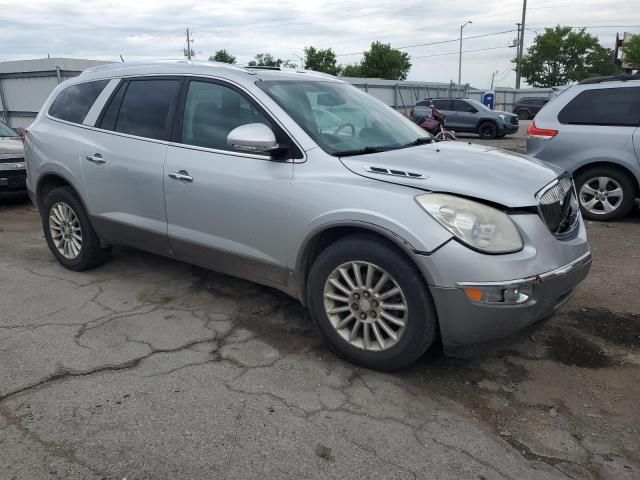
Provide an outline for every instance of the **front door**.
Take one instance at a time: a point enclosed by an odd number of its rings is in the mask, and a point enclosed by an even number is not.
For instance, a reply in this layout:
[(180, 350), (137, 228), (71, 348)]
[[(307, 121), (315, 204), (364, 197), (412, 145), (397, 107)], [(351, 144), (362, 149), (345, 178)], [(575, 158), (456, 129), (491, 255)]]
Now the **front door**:
[(227, 134), (241, 124), (262, 123), (275, 128), (267, 116), (242, 92), (222, 82), (192, 79), (188, 84), (174, 139), (179, 145), (169, 145), (164, 172), (166, 206), (170, 246), (177, 257), (206, 267), (269, 284), (280, 285), (285, 283), (287, 274), (286, 253), (287, 247), (286, 228), (293, 163), (286, 161), (273, 161), (268, 154), (240, 153), (227, 145)]

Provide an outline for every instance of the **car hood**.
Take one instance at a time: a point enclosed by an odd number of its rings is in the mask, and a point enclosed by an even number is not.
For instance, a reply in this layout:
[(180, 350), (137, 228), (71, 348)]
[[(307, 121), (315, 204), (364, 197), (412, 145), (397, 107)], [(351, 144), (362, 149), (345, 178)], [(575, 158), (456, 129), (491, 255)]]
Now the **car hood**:
[[(451, 193), (481, 199), (511, 208), (536, 206), (535, 194), (559, 176), (563, 171), (556, 167), (527, 156), (495, 148), (459, 142), (441, 142), (402, 149), (350, 157), (342, 157), (341, 161), (352, 172), (372, 179), (404, 185), (424, 190)], [(400, 172), (395, 174), (383, 173), (379, 169), (385, 169)]]
[(0, 137), (0, 160), (20, 158), (24, 158), (24, 146), (22, 141), (20, 138), (8, 137)]

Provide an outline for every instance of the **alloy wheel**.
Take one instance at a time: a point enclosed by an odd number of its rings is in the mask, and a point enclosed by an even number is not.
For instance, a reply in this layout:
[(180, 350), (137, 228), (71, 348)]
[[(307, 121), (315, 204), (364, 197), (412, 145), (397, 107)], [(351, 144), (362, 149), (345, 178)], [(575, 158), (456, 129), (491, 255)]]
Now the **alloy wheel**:
[(610, 213), (617, 209), (621, 205), (623, 198), (623, 191), (621, 185), (615, 180), (606, 176), (601, 176), (589, 179), (581, 186), (579, 196), (582, 207), (590, 213), (597, 215), (602, 215)]
[(79, 220), (73, 209), (67, 204), (63, 202), (57, 202), (51, 207), (49, 215), (49, 226), (52, 240), (58, 252), (68, 259), (74, 259), (79, 256), (82, 248), (82, 232)]
[(332, 326), (341, 337), (351, 345), (364, 350), (375, 351), (387, 350), (397, 344), (405, 331), (408, 319), (408, 305), (404, 294), (398, 283), (385, 271), (373, 263), (361, 261), (352, 261), (341, 265), (334, 269), (325, 282), (324, 293), (324, 308)]

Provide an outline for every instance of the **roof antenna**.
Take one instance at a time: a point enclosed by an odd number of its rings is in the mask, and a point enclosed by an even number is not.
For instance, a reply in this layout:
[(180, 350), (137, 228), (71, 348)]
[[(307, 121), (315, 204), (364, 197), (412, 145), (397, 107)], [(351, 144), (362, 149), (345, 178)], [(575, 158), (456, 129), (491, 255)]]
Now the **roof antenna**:
[(121, 54), (119, 55), (122, 63), (126, 62), (125, 61), (122, 55)]

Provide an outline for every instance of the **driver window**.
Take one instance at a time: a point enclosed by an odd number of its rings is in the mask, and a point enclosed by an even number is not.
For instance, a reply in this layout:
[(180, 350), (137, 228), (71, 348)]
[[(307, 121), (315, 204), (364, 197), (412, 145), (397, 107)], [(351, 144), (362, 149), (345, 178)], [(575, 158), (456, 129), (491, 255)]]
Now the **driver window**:
[(215, 83), (191, 81), (189, 87), (185, 103), (183, 117), (181, 143), (221, 150), (233, 150), (227, 144), (227, 136), (235, 128), (242, 125), (253, 123), (262, 123), (273, 129), (271, 122), (265, 118), (247, 98), (233, 89)]
[(474, 112), (475, 108), (466, 102), (458, 100), (454, 100), (453, 103), (454, 111), (461, 112)]

